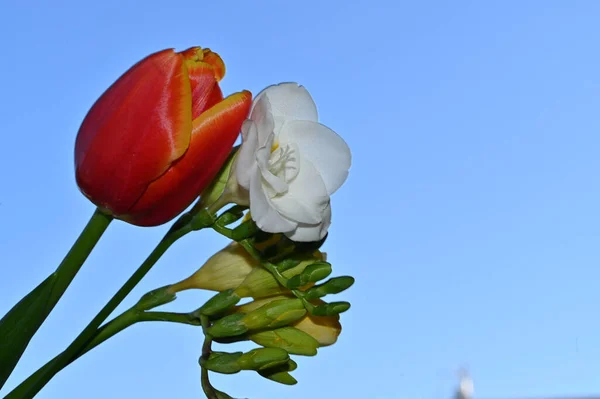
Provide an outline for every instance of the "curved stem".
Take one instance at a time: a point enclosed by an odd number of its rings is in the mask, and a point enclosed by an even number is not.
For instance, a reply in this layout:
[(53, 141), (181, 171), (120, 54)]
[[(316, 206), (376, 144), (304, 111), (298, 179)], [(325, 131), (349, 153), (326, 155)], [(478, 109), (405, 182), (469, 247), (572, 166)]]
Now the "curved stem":
[(13, 370), (29, 342), (63, 295), (103, 234), (106, 230), (113, 218), (97, 209), (55, 272), (13, 307), (0, 321), (0, 389)]
[[(209, 317), (201, 314), (200, 319), (201, 323), (205, 337), (202, 348), (202, 358), (208, 359), (211, 352), (212, 338), (206, 332), (206, 331), (210, 325)], [(218, 399), (218, 397), (215, 388), (211, 384), (209, 380), (209, 375), (207, 369), (201, 366), (201, 385), (204, 392), (208, 399)]]
[(178, 220), (142, 264), (72, 343), (66, 349), (24, 381), (6, 396), (5, 399), (31, 399), (48, 383), (50, 379), (79, 356), (93, 338), (100, 326), (150, 270), (171, 245), (177, 240), (189, 232), (206, 226), (196, 220), (189, 214), (184, 214)]

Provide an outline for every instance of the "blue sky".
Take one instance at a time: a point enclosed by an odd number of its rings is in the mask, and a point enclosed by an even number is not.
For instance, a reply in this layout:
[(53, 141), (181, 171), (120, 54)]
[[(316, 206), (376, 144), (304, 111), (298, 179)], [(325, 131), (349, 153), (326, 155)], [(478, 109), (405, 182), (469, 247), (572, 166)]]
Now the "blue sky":
[[(211, 2), (107, 1), (98, 2), (5, 0), (0, 6), (0, 89), (0, 130), (2, 137), (0, 204), (0, 315), (54, 269), (95, 209), (76, 189), (73, 170), (73, 145), (78, 126), (91, 104), (120, 74), (145, 55), (164, 48), (210, 47), (222, 55), (229, 70), (222, 86), (226, 94), (246, 88), (257, 94), (265, 86), (283, 81), (298, 81), (309, 89), (317, 103), (322, 121), (343, 136), (353, 150), (353, 165), (348, 182), (333, 198), (333, 223), (326, 246), (336, 274), (352, 274), (358, 281), (343, 297), (354, 305), (343, 317), (344, 330), (337, 344), (313, 358), (300, 359), (296, 387), (280, 386), (250, 373), (213, 377), (214, 384), (234, 396), (253, 398), (442, 398), (451, 396), (458, 367), (467, 367), (475, 378), (476, 399), (600, 393), (599, 249), (600, 233), (598, 174), (600, 170), (600, 58), (598, 54), (600, 3), (591, 1), (420, 2), (388, 1), (252, 1)], [(197, 362), (202, 336), (197, 327), (151, 324), (131, 328), (82, 358), (59, 375), (42, 391), (38, 398), (202, 398)], [(143, 229), (116, 222), (109, 229), (71, 287), (34, 340), (5, 388), (3, 394), (66, 346), (123, 283), (169, 227)], [(188, 276), (227, 241), (208, 231), (178, 241), (120, 309), (124, 310), (147, 291)], [(185, 293), (167, 308), (186, 312), (199, 306), (209, 294)]]

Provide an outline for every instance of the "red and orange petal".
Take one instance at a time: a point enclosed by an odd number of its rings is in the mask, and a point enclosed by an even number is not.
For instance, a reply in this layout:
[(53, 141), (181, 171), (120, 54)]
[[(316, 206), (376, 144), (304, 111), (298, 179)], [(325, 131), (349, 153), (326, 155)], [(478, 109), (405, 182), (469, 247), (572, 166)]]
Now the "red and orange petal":
[(222, 80), (225, 74), (226, 70), (224, 62), (220, 56), (216, 53), (207, 48), (203, 50), (204, 55), (203, 60), (205, 63), (210, 64), (213, 68), (216, 80), (218, 81)]
[(173, 162), (182, 156), (188, 148), (191, 136), (192, 124), (191, 87), (183, 57), (170, 49), (155, 53), (138, 62), (116, 81), (96, 102), (89, 111), (78, 132), (75, 149), (75, 161), (77, 182), (85, 195), (97, 205), (107, 209), (117, 215), (126, 213), (140, 197), (150, 183), (165, 172)]
[(147, 190), (125, 218), (130, 223), (142, 226), (151, 226), (163, 224), (175, 217), (191, 204), (214, 178), (227, 158), (240, 131), (243, 121), (247, 118), (252, 102), (251, 92), (245, 91), (230, 96), (207, 111), (194, 121), (192, 137), (189, 148), (185, 155), (179, 160), (162, 176), (150, 185)]
[[(214, 101), (213, 97), (216, 87), (218, 90), (218, 84), (214, 76), (214, 72), (212, 66), (203, 62), (186, 61), (191, 87), (192, 97), (192, 115), (193, 119), (197, 118), (200, 114), (210, 107), (209, 105), (209, 100)], [(222, 94), (221, 97), (218, 101), (222, 101)]]

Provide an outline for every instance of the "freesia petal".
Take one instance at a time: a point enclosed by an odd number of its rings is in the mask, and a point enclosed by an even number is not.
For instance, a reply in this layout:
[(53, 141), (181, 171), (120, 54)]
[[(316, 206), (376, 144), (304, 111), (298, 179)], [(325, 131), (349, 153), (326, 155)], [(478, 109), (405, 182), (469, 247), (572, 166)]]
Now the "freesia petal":
[(253, 102), (253, 110), (251, 114), (251, 119), (256, 123), (258, 132), (258, 142), (260, 147), (265, 146), (269, 137), (274, 131), (274, 121), (270, 103), (266, 96), (264, 96)]
[(329, 205), (325, 210), (322, 216), (322, 222), (318, 224), (310, 225), (312, 224), (305, 224), (299, 223), (294, 231), (286, 233), (284, 234), (292, 240), (298, 242), (312, 242), (321, 240), (327, 233), (329, 227), (331, 223), (331, 209)]
[(243, 143), (238, 151), (235, 167), (235, 171), (238, 184), (246, 189), (249, 189), (251, 175), (257, 170), (255, 155), (258, 148), (258, 134), (256, 124), (250, 120), (245, 120), (242, 126)]
[(186, 152), (190, 143), (192, 118), (191, 88), (186, 67), (182, 57), (171, 49), (153, 54), (140, 61), (119, 78), (93, 105), (79, 129), (75, 149), (76, 176), (79, 187), (95, 204), (108, 209), (116, 215), (126, 213), (144, 191), (149, 183), (165, 172), (169, 166)]
[(318, 115), (316, 106), (312, 98), (306, 89), (296, 83), (281, 83), (281, 84), (269, 86), (256, 96), (250, 115), (254, 115), (254, 110), (257, 106), (263, 97), (267, 97), (269, 102), (274, 121), (274, 129), (276, 136), (286, 121), (293, 120), (304, 120), (318, 122)]
[(332, 130), (321, 124), (308, 121), (290, 121), (283, 126), (280, 136), (280, 145), (285, 145), (286, 142), (294, 143), (299, 147), (302, 157), (308, 159), (318, 171), (322, 178), (327, 188), (327, 192), (330, 196), (344, 183), (348, 175), (351, 164), (351, 153), (349, 148), (345, 141)]
[(271, 148), (273, 144), (274, 134), (271, 132), (264, 146), (259, 147), (255, 156), (256, 162), (261, 173), (261, 176), (268, 185), (270, 189), (269, 192), (273, 191), (272, 195), (285, 193), (288, 189), (288, 186), (283, 179), (273, 174), (269, 169), (269, 159), (271, 155)]
[(281, 216), (273, 206), (263, 190), (261, 176), (258, 170), (251, 176), (251, 182), (249, 191), (250, 195), (250, 210), (251, 216), (261, 230), (272, 233), (290, 232), (296, 227), (295, 223)]
[(309, 161), (302, 157), (300, 161), (299, 173), (293, 181), (289, 183), (289, 188), (284, 195), (271, 198), (271, 202), (277, 211), (282, 214), (286, 218), (298, 223), (315, 224), (321, 223), (324, 212), (329, 205), (329, 197), (324, 183), (316, 169)]
[(238, 135), (242, 124), (248, 114), (251, 104), (251, 92), (244, 91), (230, 96), (205, 112), (193, 122), (193, 128), (192, 137), (189, 148), (185, 155), (179, 160), (165, 173), (149, 185), (147, 190), (131, 210), (127, 221), (137, 225), (148, 226), (158, 225), (167, 222), (180, 213), (195, 200), (216, 175), (227, 158)]

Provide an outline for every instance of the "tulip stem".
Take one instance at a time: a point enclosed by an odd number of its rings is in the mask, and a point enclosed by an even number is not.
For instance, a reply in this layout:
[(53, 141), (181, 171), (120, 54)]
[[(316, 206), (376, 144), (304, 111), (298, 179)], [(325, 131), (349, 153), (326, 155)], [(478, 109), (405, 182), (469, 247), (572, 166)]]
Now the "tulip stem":
[(96, 209), (89, 221), (54, 273), (19, 302), (0, 320), (0, 342), (5, 341), (0, 346), (0, 388), (13, 370), (32, 337), (43, 323), (56, 305), (75, 277), (101, 237), (108, 227), (113, 218), (100, 210)]
[[(4, 399), (31, 399), (59, 372), (80, 356), (85, 349), (93, 340), (102, 324), (150, 270), (171, 245), (189, 232), (211, 226), (214, 222), (214, 216), (203, 210), (195, 214), (185, 213), (174, 223), (172, 227), (142, 264), (70, 345), (66, 349), (29, 377), (7, 395)], [(125, 321), (121, 320), (125, 325)]]

